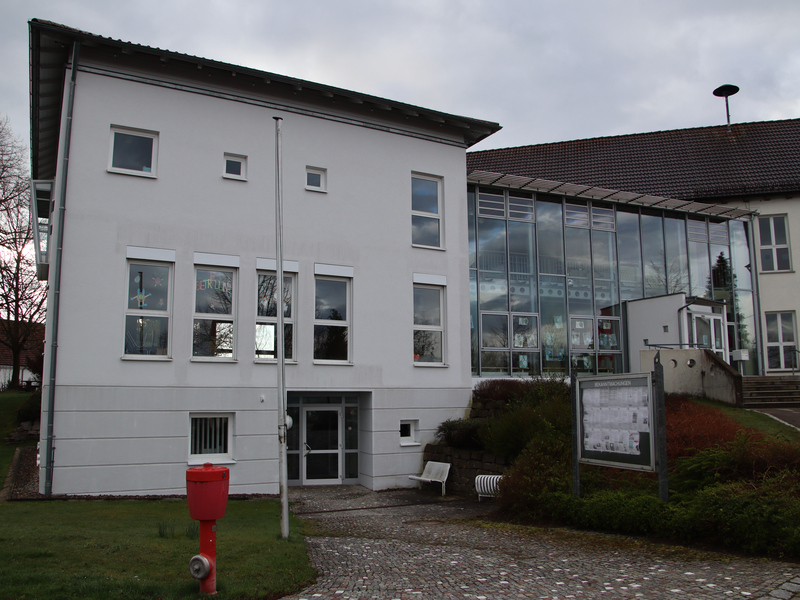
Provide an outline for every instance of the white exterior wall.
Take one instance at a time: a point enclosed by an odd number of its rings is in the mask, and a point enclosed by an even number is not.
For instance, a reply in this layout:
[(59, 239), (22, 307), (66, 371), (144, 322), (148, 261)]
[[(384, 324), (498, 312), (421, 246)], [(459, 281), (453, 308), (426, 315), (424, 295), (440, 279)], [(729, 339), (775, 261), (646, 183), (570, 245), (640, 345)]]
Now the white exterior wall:
[[(257, 258), (275, 258), (274, 213), (274, 116), (283, 117), (284, 259), (299, 264), (294, 302), (296, 364), (286, 364), (287, 390), (365, 392), (372, 400), (360, 407), (360, 482), (375, 489), (410, 485), (407, 475), (421, 471), (421, 451), (441, 420), (463, 416), (470, 399), (467, 275), (465, 152), (461, 147), (324, 119), (79, 71), (71, 141), (63, 255), (54, 425), (55, 447), (53, 494), (183, 494), (189, 449), (190, 412), (221, 411), (235, 414), (230, 493), (278, 492), (276, 364), (254, 363)], [(170, 361), (123, 359), (124, 318), (128, 294), (127, 249), (130, 245), (175, 251)], [(195, 251), (239, 257), (238, 282), (234, 292), (236, 361), (192, 361)], [(350, 327), (351, 365), (322, 365), (313, 363), (314, 270), (317, 263), (353, 268)], [(413, 366), (413, 273), (446, 276), (445, 367)], [(111, 124), (159, 132), (157, 179), (107, 172)], [(442, 177), (443, 251), (411, 247), (411, 172)], [(224, 152), (247, 155), (248, 182), (222, 179)], [(327, 168), (327, 194), (305, 190), (305, 166)], [(399, 419), (419, 419), (418, 446), (399, 446)], [(48, 350), (54, 334), (48, 324)]]

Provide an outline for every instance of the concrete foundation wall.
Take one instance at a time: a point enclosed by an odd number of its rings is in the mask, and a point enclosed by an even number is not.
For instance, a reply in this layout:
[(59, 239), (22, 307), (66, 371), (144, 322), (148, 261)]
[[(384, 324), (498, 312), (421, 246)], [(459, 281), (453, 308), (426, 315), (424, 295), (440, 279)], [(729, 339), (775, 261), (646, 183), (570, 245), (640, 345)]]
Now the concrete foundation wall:
[[(662, 350), (660, 352), (660, 359), (664, 369), (664, 377), (665, 393), (682, 394), (708, 398), (736, 406), (741, 406), (743, 402), (741, 376), (738, 372), (713, 353), (704, 349)], [(640, 355), (642, 372), (652, 371), (657, 350), (641, 350)]]

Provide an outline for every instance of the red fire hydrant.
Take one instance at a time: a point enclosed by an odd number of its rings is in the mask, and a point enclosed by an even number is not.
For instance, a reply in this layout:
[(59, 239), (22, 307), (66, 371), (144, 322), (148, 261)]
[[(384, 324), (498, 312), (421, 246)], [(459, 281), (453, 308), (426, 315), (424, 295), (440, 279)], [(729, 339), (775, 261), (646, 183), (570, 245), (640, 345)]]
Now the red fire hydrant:
[(200, 593), (216, 594), (216, 520), (224, 517), (227, 503), (229, 486), (229, 471), (227, 467), (215, 466), (211, 463), (206, 463), (201, 467), (193, 467), (186, 470), (187, 499), (191, 518), (200, 521), (200, 553), (192, 558), (189, 565), (191, 575), (200, 581)]

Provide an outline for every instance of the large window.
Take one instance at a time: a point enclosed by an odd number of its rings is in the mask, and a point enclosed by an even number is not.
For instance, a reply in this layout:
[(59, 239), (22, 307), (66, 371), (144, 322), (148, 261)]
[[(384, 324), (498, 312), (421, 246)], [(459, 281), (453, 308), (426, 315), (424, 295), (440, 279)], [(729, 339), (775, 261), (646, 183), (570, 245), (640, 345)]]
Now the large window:
[(759, 217), (758, 221), (760, 242), (761, 270), (765, 272), (776, 271), (788, 271), (792, 269), (790, 257), (788, 225), (786, 216), (774, 216), (770, 217)]
[(780, 313), (766, 313), (767, 339), (767, 367), (772, 370), (787, 369), (797, 368), (795, 320), (794, 312), (784, 312)]
[(112, 172), (151, 177), (156, 177), (158, 141), (158, 132), (138, 130), (112, 126), (108, 170)]
[(137, 261), (129, 261), (128, 268), (127, 306), (125, 321), (125, 337), (124, 354), (130, 356), (169, 356), (169, 331), (171, 308), (171, 264)]
[(412, 244), (417, 245), (441, 248), (441, 214), (440, 191), (440, 180), (432, 178), (419, 176), (412, 176)]
[(329, 277), (316, 276), (315, 285), (314, 353), (314, 359), (324, 361), (347, 362), (349, 358), (349, 325), (350, 321), (349, 298), (349, 280)]
[(235, 358), (235, 270), (219, 269), (211, 267), (196, 267), (195, 308), (193, 326), (193, 357)]
[[(256, 359), (264, 359), (273, 360), (277, 359), (276, 353), (277, 303), (277, 276), (273, 273), (259, 273), (258, 278), (255, 347)], [(294, 283), (295, 279), (292, 274), (284, 275), (283, 291), (284, 331), (284, 355), (286, 360), (294, 360), (294, 314), (293, 309)]]
[(208, 414), (191, 414), (189, 464), (201, 464), (205, 462), (229, 462), (232, 458), (232, 426), (233, 416), (229, 414), (208, 413)]
[(444, 349), (443, 290), (438, 287), (414, 285), (414, 363), (443, 363)]

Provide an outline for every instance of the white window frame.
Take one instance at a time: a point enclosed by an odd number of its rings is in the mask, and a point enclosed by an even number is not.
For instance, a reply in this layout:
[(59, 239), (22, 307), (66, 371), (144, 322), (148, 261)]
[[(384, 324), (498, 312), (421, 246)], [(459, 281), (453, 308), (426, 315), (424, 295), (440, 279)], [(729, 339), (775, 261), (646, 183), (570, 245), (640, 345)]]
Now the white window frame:
[[(421, 289), (435, 290), (438, 294), (439, 298), (439, 325), (423, 324), (417, 323), (415, 318), (413, 323), (414, 339), (418, 331), (427, 331), (441, 333), (441, 361), (422, 361), (418, 359), (416, 352), (414, 355), (414, 366), (441, 366), (446, 364), (446, 342), (445, 325), (446, 321), (445, 308), (446, 304), (445, 299), (445, 290), (444, 286), (432, 285), (425, 285), (414, 283), (414, 290)], [(414, 318), (416, 315), (416, 304), (414, 307)]]
[[(787, 215), (758, 215), (759, 245), (759, 261), (761, 273), (782, 273), (793, 272), (792, 255), (790, 241), (789, 220)], [(775, 218), (779, 218), (783, 220), (786, 234), (786, 244), (775, 244)], [(784, 269), (778, 268), (777, 251), (782, 248), (786, 248), (789, 260), (789, 265), (788, 269)], [(771, 244), (765, 244), (761, 238), (761, 220), (769, 220)], [(768, 270), (764, 268), (762, 254), (766, 250), (770, 251), (774, 268)]]
[(313, 363), (318, 364), (352, 365), (353, 348), (352, 325), (352, 292), (353, 268), (343, 266), (315, 264), (315, 276), (314, 283), (315, 289), (314, 304), (316, 308), (316, 281), (321, 280), (341, 281), (346, 284), (346, 311), (345, 319), (335, 321), (327, 319), (318, 319), (316, 313), (314, 314), (313, 329), (313, 344), (315, 344), (317, 326), (332, 326), (345, 328), (347, 335), (347, 358), (339, 360), (316, 358), (316, 349), (313, 350), (314, 354)]
[[(191, 332), (192, 361), (235, 362), (237, 358), (237, 350), (238, 338), (237, 329), (238, 281), (238, 257), (229, 257), (237, 260), (233, 261), (220, 260), (212, 263), (199, 264), (195, 262), (194, 269), (192, 303), (192, 325)], [(196, 312), (197, 279), (199, 270), (231, 273), (231, 314)], [(199, 320), (206, 320), (227, 322), (231, 324), (232, 339), (231, 344), (231, 356), (207, 356), (194, 354), (195, 340), (195, 323)], [(229, 264), (235, 262), (235, 266)]]
[[(435, 220), (438, 226), (438, 235), (439, 233), (438, 245), (430, 245), (419, 243), (413, 239), (413, 225), (412, 228), (412, 246), (423, 248), (437, 249), (442, 250), (445, 248), (444, 234), (444, 216), (443, 187), (443, 179), (439, 177), (412, 172), (411, 177), (412, 188), (411, 192), (412, 210), (411, 209), (412, 220), (417, 217)], [(413, 205), (413, 183), (414, 179), (433, 182), (437, 184), (437, 213), (433, 213), (419, 210), (414, 210)]]
[[(306, 178), (305, 185), (305, 189), (309, 191), (327, 193), (327, 169), (318, 167), (306, 166), (305, 174)], [(316, 186), (309, 183), (308, 179), (310, 175), (318, 175), (320, 178), (320, 185)]]
[[(295, 317), (297, 309), (297, 301), (296, 297), (297, 285), (297, 280), (296, 273), (286, 271), (285, 265), (284, 268), (284, 280), (290, 278), (290, 291), (291, 307), (290, 316), (284, 315), (284, 329), (287, 325), (291, 325), (292, 337), (291, 341), (292, 357), (286, 356), (285, 361), (294, 363), (297, 363), (297, 348), (295, 343), (297, 332), (297, 328), (295, 322)], [(263, 300), (257, 295), (260, 294), (259, 283), (260, 278), (265, 275), (277, 278), (276, 271), (258, 269), (256, 277), (257, 303), (256, 308), (256, 332), (259, 325), (269, 324), (274, 325), (277, 330), (277, 314), (274, 316), (258, 316), (258, 309)], [(275, 363), (278, 358), (260, 357), (256, 354), (254, 362)]]
[[(243, 181), (247, 181), (247, 155), (242, 155), (230, 153), (224, 153), (223, 160), (223, 171), (222, 178)], [(240, 163), (240, 174), (230, 173), (227, 171), (229, 161)]]
[[(400, 446), (404, 447), (409, 446), (420, 446), (421, 444), (418, 440), (419, 420), (414, 419), (412, 420), (400, 420)], [(407, 432), (407, 436), (403, 434)], [(408, 431), (404, 431), (405, 428)]]
[[(128, 246), (126, 253), (127, 259), (125, 265), (125, 310), (123, 322), (123, 360), (139, 360), (160, 361), (171, 360), (172, 352), (174, 278), (175, 250)], [(159, 267), (168, 269), (167, 282), (167, 296), (166, 307), (162, 310), (135, 308), (130, 308), (130, 281), (131, 265), (139, 265)], [(129, 317), (157, 318), (167, 318), (167, 347), (166, 354), (127, 354), (126, 349), (127, 323)], [(154, 281), (153, 285), (164, 285)], [(146, 295), (147, 287), (143, 291)]]
[[(157, 178), (157, 172), (159, 137), (158, 132), (115, 125), (111, 125), (110, 132), (109, 150), (107, 171), (114, 173), (124, 174), (150, 178)], [(117, 133), (151, 139), (152, 141), (151, 166), (150, 171), (123, 168), (113, 166), (116, 135)]]
[[(768, 371), (788, 371), (792, 370), (792, 364), (786, 365), (784, 360), (785, 356), (784, 351), (784, 347), (791, 347), (798, 348), (797, 337), (797, 321), (795, 311), (772, 311), (764, 313), (764, 333), (766, 341), (766, 346), (767, 354), (765, 362)], [(794, 339), (789, 341), (783, 339), (783, 335), (782, 322), (784, 315), (790, 315), (792, 320), (792, 335)], [(771, 316), (777, 316), (778, 341), (769, 341), (768, 319)], [(769, 348), (779, 348), (779, 352), (781, 367), (769, 367)], [(797, 362), (800, 357), (794, 352), (793, 360)]]
[[(207, 462), (215, 464), (231, 464), (235, 463), (234, 456), (234, 430), (235, 418), (234, 413), (228, 413), (203, 412), (201, 413), (189, 413), (189, 426), (188, 465), (201, 465)], [(221, 419), (227, 419), (226, 428), (226, 452), (202, 453), (193, 454), (193, 440), (195, 436), (195, 423), (194, 419)]]

